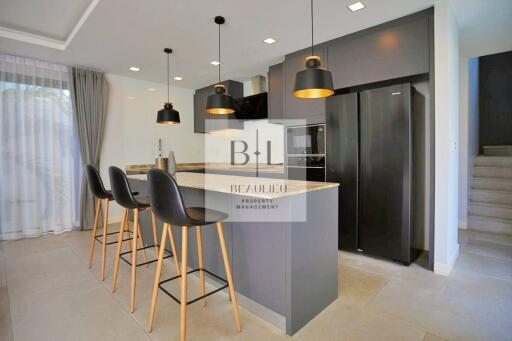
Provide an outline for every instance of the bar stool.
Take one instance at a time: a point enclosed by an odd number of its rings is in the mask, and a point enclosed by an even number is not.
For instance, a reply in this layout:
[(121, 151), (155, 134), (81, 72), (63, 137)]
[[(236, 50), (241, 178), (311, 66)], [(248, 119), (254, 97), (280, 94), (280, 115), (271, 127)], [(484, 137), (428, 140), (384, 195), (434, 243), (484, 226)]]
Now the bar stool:
[[(106, 252), (106, 246), (116, 243), (118, 241), (110, 242), (106, 242), (107, 236), (117, 234), (118, 234), (122, 231), (107, 233), (108, 222), (109, 202), (114, 200), (111, 192), (105, 189), (99, 172), (92, 164), (87, 164), (85, 168), (86, 177), (89, 189), (95, 197), (96, 204), (94, 220), (92, 233), (90, 241), (89, 254), (89, 268), (91, 268), (95, 245), (95, 241), (99, 242), (102, 246), (101, 267), (100, 275), (102, 282), (104, 279)], [(105, 208), (103, 214), (103, 229), (101, 235), (96, 235), (97, 231), (100, 210), (102, 207), (102, 201), (105, 201)], [(129, 239), (123, 239), (125, 232), (129, 234), (130, 230), (123, 230), (121, 236), (122, 242), (131, 240)]]
[[(140, 229), (139, 212), (149, 208), (149, 198), (135, 198), (132, 193), (128, 180), (124, 172), (116, 167), (112, 166), (108, 168), (112, 189), (113, 197), (118, 204), (123, 207), (122, 222), (119, 232), (123, 231), (125, 223), (128, 221), (128, 211), (133, 209), (134, 219), (134, 224), (132, 238), (132, 246), (130, 251), (121, 253), (122, 245), (122, 237), (119, 237), (116, 258), (113, 273), (112, 292), (115, 292), (120, 258), (131, 266), (131, 312), (133, 313), (135, 309), (136, 275), (136, 268), (145, 265), (156, 262), (157, 259), (148, 261), (145, 254), (145, 249), (159, 247), (157, 237), (156, 218), (151, 211), (154, 244), (137, 248), (137, 240), (142, 241)], [(171, 244), (173, 249), (172, 253), (163, 247), (158, 251), (167, 251), (168, 255), (162, 258), (168, 258), (176, 254), (174, 240), (171, 235)], [(144, 259), (143, 263), (137, 264), (137, 251), (143, 251)], [(122, 257), (127, 254), (131, 254), (131, 262)], [(176, 260), (176, 266), (179, 270), (179, 266)]]
[[(228, 287), (237, 330), (241, 332), (241, 327), (236, 296), (221, 222), (229, 216), (225, 213), (200, 207), (185, 207), (177, 182), (168, 173), (158, 169), (151, 169), (148, 174), (148, 181), (151, 207), (153, 211), (164, 223), (164, 227), (153, 289), (148, 329), (151, 333), (154, 320), (158, 293), (159, 288), (180, 304), (180, 340), (184, 341), (186, 337), (186, 306), (202, 299), (204, 307), (206, 303), (205, 297)], [(216, 224), (227, 280), (223, 279), (203, 268), (203, 261), (201, 225)], [(163, 249), (165, 245), (166, 233), (172, 233), (171, 225), (182, 225), (182, 240), (181, 275), (160, 281), (163, 258)], [(191, 226), (196, 226), (199, 268), (187, 271), (187, 265), (188, 231)], [(202, 296), (187, 302), (187, 275), (194, 272), (199, 272)], [(181, 295), (179, 300), (160, 285), (181, 277)], [(222, 281), (226, 284), (209, 293), (205, 294), (205, 273), (206, 273)]]

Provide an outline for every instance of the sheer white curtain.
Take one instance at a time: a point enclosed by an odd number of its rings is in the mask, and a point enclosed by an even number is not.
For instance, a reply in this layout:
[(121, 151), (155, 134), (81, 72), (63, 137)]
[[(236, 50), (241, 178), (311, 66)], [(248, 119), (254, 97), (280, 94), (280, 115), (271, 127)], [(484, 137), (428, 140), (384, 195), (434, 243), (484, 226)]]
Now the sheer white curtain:
[(78, 226), (79, 213), (80, 155), (73, 120), (72, 107), (68, 85), (68, 74), (65, 66), (27, 58), (0, 54), (0, 239), (15, 239), (65, 231)]

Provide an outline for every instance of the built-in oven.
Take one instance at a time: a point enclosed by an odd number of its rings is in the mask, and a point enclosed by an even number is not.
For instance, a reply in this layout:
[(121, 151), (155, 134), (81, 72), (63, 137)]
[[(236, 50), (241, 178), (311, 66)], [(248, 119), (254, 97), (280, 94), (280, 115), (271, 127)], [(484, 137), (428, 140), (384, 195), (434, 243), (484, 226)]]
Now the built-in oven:
[(325, 124), (316, 124), (312, 125), (291, 127), (287, 128), (286, 164), (287, 176), (289, 179), (313, 181), (325, 181), (325, 168), (326, 160), (325, 147), (326, 143)]

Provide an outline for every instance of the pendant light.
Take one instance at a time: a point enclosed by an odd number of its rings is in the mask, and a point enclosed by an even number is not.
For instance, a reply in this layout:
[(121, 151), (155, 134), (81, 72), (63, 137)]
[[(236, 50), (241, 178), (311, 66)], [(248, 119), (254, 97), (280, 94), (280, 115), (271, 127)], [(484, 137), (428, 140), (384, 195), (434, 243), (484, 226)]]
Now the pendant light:
[(311, 14), (311, 56), (307, 57), (305, 61), (306, 69), (299, 71), (296, 75), (293, 95), (296, 97), (309, 99), (314, 98), (322, 98), (330, 96), (334, 94), (332, 77), (331, 72), (321, 67), (321, 62), (319, 56), (314, 55), (314, 43), (313, 39), (314, 35), (313, 6), (313, 0), (311, 0), (310, 6)]
[(223, 115), (231, 114), (235, 112), (232, 97), (227, 94), (224, 84), (220, 84), (221, 80), (221, 64), (220, 33), (220, 29), (221, 25), (225, 23), (225, 18), (221, 16), (215, 16), (214, 21), (218, 26), (218, 83), (214, 87), (214, 94), (208, 96), (206, 106), (206, 112), (210, 114)]
[(158, 111), (157, 118), (157, 123), (164, 124), (176, 124), (180, 123), (180, 119), (179, 112), (173, 109), (173, 105), (170, 101), (170, 54), (174, 51), (170, 48), (165, 48), (164, 51), (167, 55), (167, 83), (168, 97), (167, 101), (164, 105), (164, 108)]

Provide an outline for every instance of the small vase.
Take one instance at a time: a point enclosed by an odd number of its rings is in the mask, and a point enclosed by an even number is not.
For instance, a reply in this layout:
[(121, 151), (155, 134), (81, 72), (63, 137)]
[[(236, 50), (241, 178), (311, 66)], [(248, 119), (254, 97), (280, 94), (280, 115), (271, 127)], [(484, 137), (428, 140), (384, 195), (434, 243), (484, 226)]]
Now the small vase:
[(175, 152), (171, 151), (169, 152), (168, 163), (168, 171), (170, 175), (174, 176), (176, 172), (176, 163), (174, 153)]

